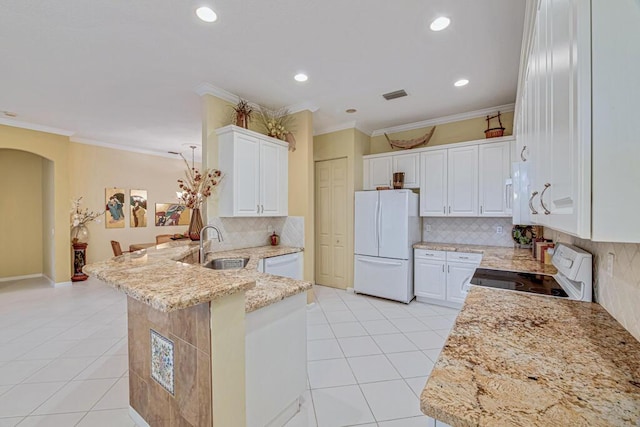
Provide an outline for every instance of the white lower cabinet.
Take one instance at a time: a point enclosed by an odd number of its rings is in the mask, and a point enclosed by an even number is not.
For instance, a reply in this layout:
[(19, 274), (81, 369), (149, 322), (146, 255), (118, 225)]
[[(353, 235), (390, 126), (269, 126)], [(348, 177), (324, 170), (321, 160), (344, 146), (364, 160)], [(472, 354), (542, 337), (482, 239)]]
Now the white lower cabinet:
[(435, 251), (420, 249), (414, 249), (414, 291), (418, 301), (443, 305), (458, 308), (464, 303), (470, 281), (481, 260), (482, 255), (468, 253)]

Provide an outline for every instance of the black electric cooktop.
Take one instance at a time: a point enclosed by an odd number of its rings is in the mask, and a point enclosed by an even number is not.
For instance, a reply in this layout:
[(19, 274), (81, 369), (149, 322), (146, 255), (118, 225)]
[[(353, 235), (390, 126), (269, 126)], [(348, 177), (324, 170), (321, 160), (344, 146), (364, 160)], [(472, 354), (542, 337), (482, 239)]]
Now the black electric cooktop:
[(496, 288), (525, 292), (558, 297), (568, 297), (568, 295), (554, 278), (553, 276), (537, 274), (523, 273), (506, 271), (483, 269), (476, 269), (475, 273), (470, 282), (475, 285)]

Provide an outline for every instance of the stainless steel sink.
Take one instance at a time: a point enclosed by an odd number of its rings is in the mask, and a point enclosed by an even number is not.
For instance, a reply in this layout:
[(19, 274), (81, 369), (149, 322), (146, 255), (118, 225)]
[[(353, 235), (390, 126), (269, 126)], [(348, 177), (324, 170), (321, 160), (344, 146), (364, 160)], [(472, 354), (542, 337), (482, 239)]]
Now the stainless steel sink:
[(249, 261), (249, 258), (224, 258), (220, 259), (215, 259), (208, 262), (203, 267), (216, 270), (220, 270), (239, 269), (246, 267)]

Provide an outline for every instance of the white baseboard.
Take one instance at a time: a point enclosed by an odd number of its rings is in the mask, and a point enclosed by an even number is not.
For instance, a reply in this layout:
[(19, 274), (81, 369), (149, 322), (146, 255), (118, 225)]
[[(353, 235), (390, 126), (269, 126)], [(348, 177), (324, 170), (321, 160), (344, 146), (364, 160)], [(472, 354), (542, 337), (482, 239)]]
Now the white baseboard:
[(73, 285), (71, 281), (65, 281), (67, 282), (62, 282), (52, 283), (52, 286), (56, 288), (61, 287), (65, 287)]
[(130, 406), (129, 407), (129, 414), (130, 418), (134, 421), (137, 426), (142, 427), (150, 427), (150, 426), (135, 409)]
[(306, 310), (310, 310), (313, 309), (316, 305), (316, 303), (314, 302), (310, 302), (312, 303), (307, 303), (306, 308), (308, 309)]
[(355, 294), (355, 291), (353, 287), (347, 287), (346, 290), (347, 293), (351, 294)]
[(38, 274), (20, 275), (21, 276), (4, 277), (0, 278), (0, 282), (14, 281), (26, 279), (43, 277), (45, 276), (41, 273), (36, 273)]

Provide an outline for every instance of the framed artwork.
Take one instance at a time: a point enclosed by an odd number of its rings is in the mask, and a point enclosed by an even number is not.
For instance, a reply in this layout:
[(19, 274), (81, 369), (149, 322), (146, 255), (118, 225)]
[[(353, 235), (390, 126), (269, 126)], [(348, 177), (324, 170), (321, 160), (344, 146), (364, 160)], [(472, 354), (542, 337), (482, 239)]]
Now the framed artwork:
[(132, 189), (130, 192), (130, 227), (133, 228), (147, 227), (147, 190), (136, 190)]
[(188, 226), (190, 222), (190, 209), (187, 209), (186, 206), (175, 203), (155, 203), (155, 226)]
[(105, 207), (106, 211), (105, 216), (105, 224), (106, 228), (124, 228), (125, 226), (124, 206), (125, 202), (125, 190), (120, 188), (105, 188)]

